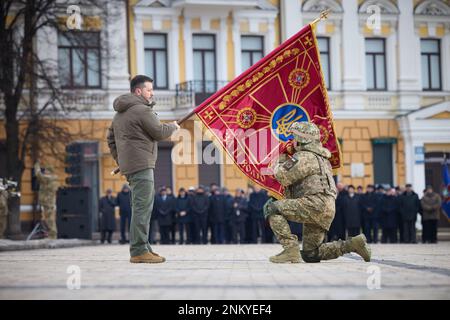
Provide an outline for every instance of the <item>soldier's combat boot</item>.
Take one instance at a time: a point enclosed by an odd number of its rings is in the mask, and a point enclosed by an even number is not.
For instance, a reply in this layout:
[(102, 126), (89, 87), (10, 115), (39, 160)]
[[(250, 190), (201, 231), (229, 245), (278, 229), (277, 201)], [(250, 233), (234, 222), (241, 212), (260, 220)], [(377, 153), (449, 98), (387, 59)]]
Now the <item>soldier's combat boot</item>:
[(347, 253), (354, 252), (361, 256), (364, 260), (365, 262), (369, 262), (371, 258), (371, 250), (367, 243), (367, 242), (366, 238), (364, 234), (360, 234), (360, 235), (353, 237), (352, 237), (345, 241), (344, 246), (344, 251)]
[(151, 252), (147, 252), (143, 254), (138, 256), (131, 257), (130, 260), (131, 263), (161, 263), (165, 262), (165, 258)]
[(285, 249), (280, 253), (276, 255), (269, 258), (270, 262), (275, 263), (300, 263), (301, 259), (300, 258), (300, 253), (299, 246), (293, 246)]

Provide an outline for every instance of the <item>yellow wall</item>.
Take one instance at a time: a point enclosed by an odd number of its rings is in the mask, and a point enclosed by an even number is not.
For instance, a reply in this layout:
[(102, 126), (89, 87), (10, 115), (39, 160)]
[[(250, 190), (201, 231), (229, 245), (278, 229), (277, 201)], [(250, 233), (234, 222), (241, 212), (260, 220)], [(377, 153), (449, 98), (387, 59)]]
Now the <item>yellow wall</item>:
[[(377, 138), (396, 138), (398, 143), (394, 145), (395, 150), (396, 172), (396, 183), (402, 186), (405, 182), (405, 171), (404, 142), (398, 131), (398, 123), (394, 120), (336, 120), (335, 127), (337, 136), (343, 140), (342, 146), (343, 158), (343, 166), (340, 171), (343, 183), (347, 184), (360, 185), (364, 186), (374, 183), (373, 170), (373, 158), (371, 140)], [(364, 178), (351, 178), (351, 163), (364, 163), (365, 169), (365, 174)]]
[(446, 143), (448, 144), (426, 144), (424, 145), (426, 154), (427, 153), (430, 152), (445, 152), (449, 153), (450, 151), (450, 144)]

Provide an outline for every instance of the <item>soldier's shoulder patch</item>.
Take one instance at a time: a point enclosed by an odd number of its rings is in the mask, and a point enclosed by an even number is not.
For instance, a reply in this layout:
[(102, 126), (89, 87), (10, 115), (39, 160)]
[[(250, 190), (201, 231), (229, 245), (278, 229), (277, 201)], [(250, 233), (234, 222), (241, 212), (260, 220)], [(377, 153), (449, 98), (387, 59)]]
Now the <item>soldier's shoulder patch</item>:
[(292, 157), (283, 164), (283, 168), (286, 170), (290, 170), (291, 168), (295, 166), (295, 164), (299, 161), (294, 157)]

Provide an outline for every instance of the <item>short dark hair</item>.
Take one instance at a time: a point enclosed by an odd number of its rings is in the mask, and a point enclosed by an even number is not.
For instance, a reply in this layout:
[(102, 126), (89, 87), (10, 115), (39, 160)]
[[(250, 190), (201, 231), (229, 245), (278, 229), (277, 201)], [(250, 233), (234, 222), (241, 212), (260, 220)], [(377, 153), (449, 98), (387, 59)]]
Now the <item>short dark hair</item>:
[(130, 84), (130, 88), (131, 92), (134, 92), (136, 88), (142, 88), (145, 82), (153, 82), (153, 79), (147, 76), (143, 75), (137, 75), (131, 79)]
[(354, 185), (350, 185), (349, 184), (348, 189), (353, 188), (351, 189), (355, 189)]

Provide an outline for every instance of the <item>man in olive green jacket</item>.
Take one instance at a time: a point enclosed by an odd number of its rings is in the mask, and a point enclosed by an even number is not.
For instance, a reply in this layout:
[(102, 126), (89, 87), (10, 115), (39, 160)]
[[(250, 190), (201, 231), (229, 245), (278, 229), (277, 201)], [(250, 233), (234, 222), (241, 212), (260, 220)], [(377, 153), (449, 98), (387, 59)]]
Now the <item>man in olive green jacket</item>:
[(441, 212), (442, 200), (439, 194), (434, 192), (432, 186), (427, 186), (426, 191), (424, 195), (421, 200), (422, 216), (422, 223), (423, 227), (422, 234), (422, 242), (425, 243), (437, 243), (437, 226), (440, 216)]
[(180, 128), (176, 121), (169, 124), (161, 123), (153, 109), (153, 80), (147, 76), (139, 75), (130, 80), (131, 93), (120, 96), (114, 102), (114, 110), (117, 112), (108, 131), (108, 144), (111, 154), (119, 166), (121, 173), (125, 175), (131, 187), (132, 205), (132, 215), (130, 227), (130, 263), (158, 263), (165, 262), (164, 258), (153, 252), (148, 241), (150, 220), (154, 199), (154, 170), (157, 157), (157, 141), (163, 140), (171, 136), (173, 132)]

